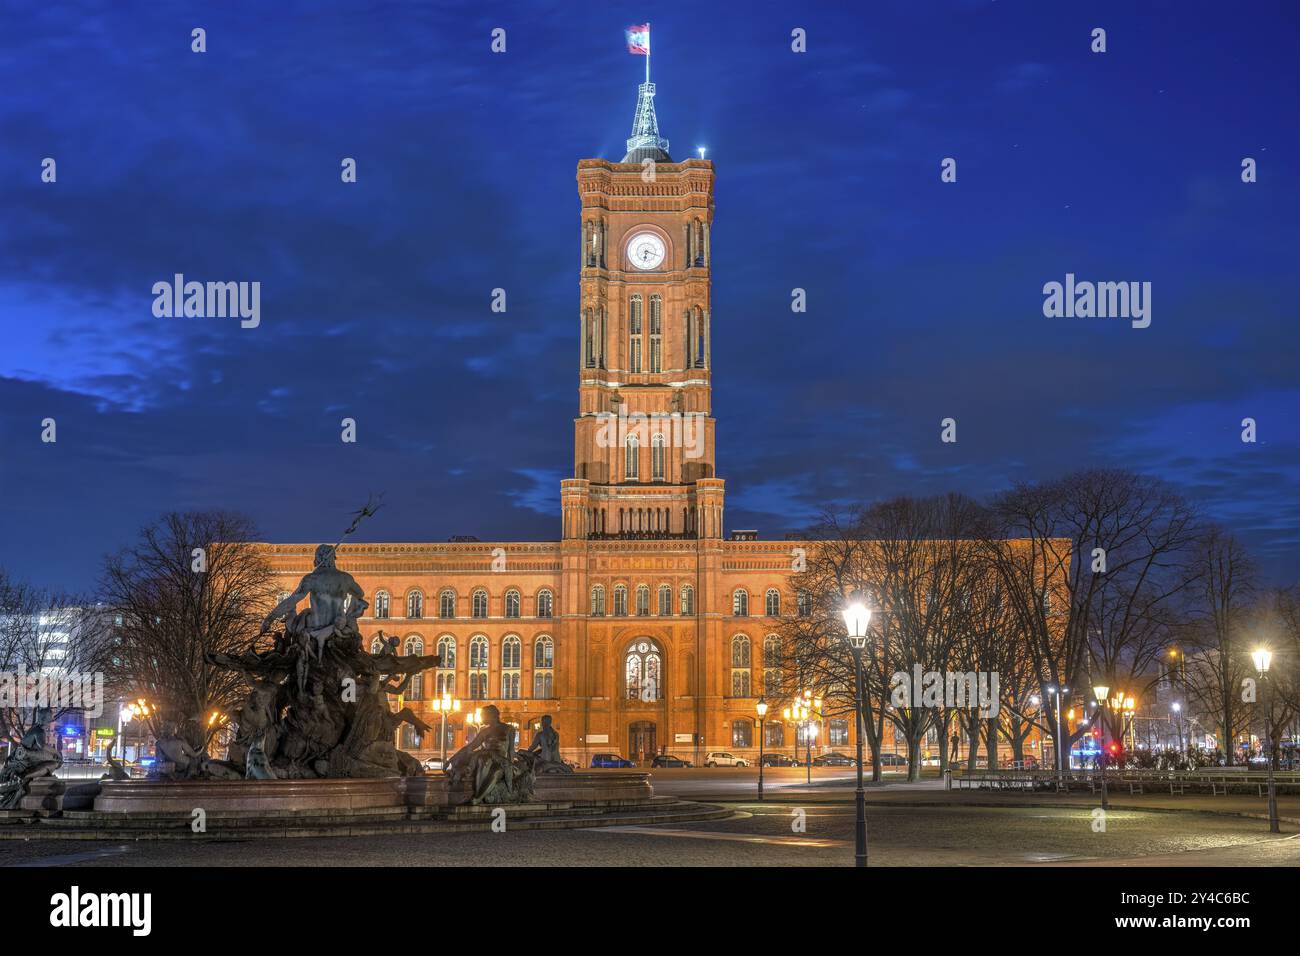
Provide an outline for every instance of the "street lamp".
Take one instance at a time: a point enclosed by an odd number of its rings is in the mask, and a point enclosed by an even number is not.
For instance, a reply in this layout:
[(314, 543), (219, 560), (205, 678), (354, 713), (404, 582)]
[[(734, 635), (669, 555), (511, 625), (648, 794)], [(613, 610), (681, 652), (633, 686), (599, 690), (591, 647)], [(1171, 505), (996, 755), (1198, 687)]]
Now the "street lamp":
[(482, 717), (481, 708), (475, 708), (474, 710), (466, 712), (464, 723), (466, 728), (466, 741), (468, 744), (469, 736), (469, 728), (471, 725), (477, 727), (482, 725)]
[[(1280, 832), (1276, 799), (1276, 793), (1272, 754), (1273, 748), (1270, 714), (1270, 709), (1266, 707), (1264, 713), (1267, 770), (1268, 774), (1268, 805), (1270, 832), (1276, 833)], [(1271, 651), (1261, 648), (1254, 651), (1251, 656), (1261, 681), (1268, 693), (1271, 706), (1271, 689), (1268, 683), (1268, 676), (1272, 655)]]
[(442, 769), (446, 770), (446, 725), (448, 715), (458, 713), (461, 706), (461, 702), (452, 698), (448, 695), (444, 695), (443, 697), (432, 702), (432, 707), (435, 713), (439, 713), (441, 717), (440, 735), (441, 739), (441, 759)]
[(811, 784), (811, 745), (813, 734), (813, 714), (821, 710), (821, 698), (812, 698), (810, 692), (803, 691), (791, 706), (783, 709), (783, 718), (796, 724), (796, 737), (795, 752), (797, 757), (798, 730), (802, 725), (806, 747), (806, 762), (807, 782)]
[(855, 668), (855, 732), (857, 767), (857, 784), (855, 794), (856, 815), (855, 820), (855, 862), (857, 867), (865, 867), (867, 863), (867, 836), (865, 814), (865, 796), (863, 776), (863, 737), (862, 656), (867, 640), (867, 630), (872, 612), (862, 601), (855, 601), (844, 608), (843, 613), (849, 645), (853, 655)]
[(141, 762), (146, 729), (142, 721), (153, 713), (153, 708), (144, 698), (140, 698), (135, 702), (128, 705), (126, 709), (131, 715), (132, 719), (138, 721), (137, 728), (137, 743), (136, 760), (137, 764)]
[(1093, 694), (1097, 701), (1099, 707), (1103, 713), (1103, 717), (1100, 723), (1101, 731), (1101, 745), (1100, 770), (1102, 797), (1102, 810), (1109, 810), (1106, 774), (1106, 753), (1104, 712), (1108, 701), (1109, 685), (1099, 684), (1093, 686)]
[(758, 799), (762, 802), (763, 798), (764, 767), (765, 717), (769, 706), (761, 695), (756, 705), (756, 709), (760, 722), (760, 750), (758, 784)]
[(1070, 691), (1068, 687), (1057, 688), (1049, 686), (1045, 690), (1054, 697), (1057, 731), (1055, 739), (1055, 760), (1058, 772), (1062, 772), (1067, 769), (1063, 756), (1068, 757), (1068, 747), (1063, 748), (1063, 729), (1061, 717), (1061, 695)]
[(1171, 704), (1171, 708), (1176, 715), (1177, 725), (1178, 747), (1180, 755), (1184, 752), (1183, 734), (1182, 727), (1182, 715), (1181, 717), (1182, 706), (1180, 702), (1176, 701)]

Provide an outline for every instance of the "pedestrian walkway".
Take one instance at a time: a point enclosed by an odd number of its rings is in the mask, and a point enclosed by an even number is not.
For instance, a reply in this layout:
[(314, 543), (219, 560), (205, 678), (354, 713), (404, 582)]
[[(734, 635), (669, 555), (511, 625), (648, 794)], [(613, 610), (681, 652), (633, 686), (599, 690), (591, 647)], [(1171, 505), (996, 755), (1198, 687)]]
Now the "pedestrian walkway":
[[(972, 790), (947, 792), (939, 781), (936, 787), (929, 781), (905, 784), (884, 784), (867, 790), (867, 800), (873, 803), (919, 806), (1094, 808), (1100, 806), (1100, 794)], [(1267, 799), (1247, 794), (1210, 795), (1189, 793), (1181, 795), (1156, 793), (1134, 794), (1112, 792), (1108, 797), (1111, 810), (1137, 810), (1157, 812), (1201, 812), (1267, 819)], [(1278, 815), (1281, 822), (1300, 826), (1300, 795), (1278, 795)]]

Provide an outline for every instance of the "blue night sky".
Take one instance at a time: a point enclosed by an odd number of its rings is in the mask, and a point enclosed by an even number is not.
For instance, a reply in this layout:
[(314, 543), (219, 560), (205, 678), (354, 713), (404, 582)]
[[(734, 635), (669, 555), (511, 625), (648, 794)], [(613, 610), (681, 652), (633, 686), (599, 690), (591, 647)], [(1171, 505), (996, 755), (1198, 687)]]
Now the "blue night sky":
[[(622, 27), (651, 18), (660, 128), (678, 159), (704, 144), (717, 165), (713, 345), (719, 474), (728, 480), (728, 525), (778, 537), (830, 505), (953, 490), (984, 496), (1018, 479), (1047, 479), (1079, 467), (1116, 465), (1166, 477), (1245, 538), (1273, 581), (1300, 574), (1300, 377), (1297, 373), (1300, 211), (1300, 7), (1293, 3), (650, 3), (121, 3), (6, 5), (0, 32), (0, 567), (44, 585), (91, 587), (101, 557), (165, 509), (225, 507), (250, 513), (270, 540), (331, 541), (371, 491), (385, 493), (385, 508), (364, 527), (360, 540), (557, 539), (559, 479), (570, 474), (577, 386), (578, 159), (622, 157), (644, 61), (624, 52)], [(152, 285), (180, 272), (192, 279), (262, 282), (261, 327), (243, 330), (235, 319), (154, 318)], [(1152, 323), (1043, 317), (1043, 285), (1070, 272), (1082, 279), (1152, 282)], [(958, 443), (941, 444), (939, 421), (958, 419)], [(359, 182), (340, 182), (341, 158), (357, 158)], [(342, 417), (357, 419), (358, 444), (339, 441)], [(958, 183), (940, 183), (942, 158), (958, 159)], [(1107, 29), (1108, 53), (1090, 53), (1090, 30)], [(1259, 182), (1241, 183), (1242, 157), (1258, 160)], [(792, 288), (807, 289), (808, 313), (791, 314)], [(193, 27), (207, 29), (208, 53), (189, 51)], [(492, 28), (507, 29), (507, 53), (489, 52)], [(57, 159), (58, 183), (40, 182), (42, 158)], [(790, 52), (792, 28), (807, 30), (808, 53)], [(1258, 420), (1258, 444), (1239, 440), (1246, 416)], [(494, 287), (507, 289), (508, 312), (489, 310)], [(57, 419), (57, 444), (40, 442), (45, 417)]]

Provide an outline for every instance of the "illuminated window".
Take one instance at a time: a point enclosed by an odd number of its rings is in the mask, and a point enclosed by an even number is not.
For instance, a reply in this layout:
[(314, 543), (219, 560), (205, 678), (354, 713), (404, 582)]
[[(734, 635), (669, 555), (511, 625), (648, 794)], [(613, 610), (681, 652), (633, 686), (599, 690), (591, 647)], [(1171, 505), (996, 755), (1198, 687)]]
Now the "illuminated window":
[(626, 691), (628, 699), (649, 702), (661, 700), (661, 672), (662, 662), (661, 653), (656, 643), (648, 639), (642, 639), (630, 645), (625, 660), (625, 671)]

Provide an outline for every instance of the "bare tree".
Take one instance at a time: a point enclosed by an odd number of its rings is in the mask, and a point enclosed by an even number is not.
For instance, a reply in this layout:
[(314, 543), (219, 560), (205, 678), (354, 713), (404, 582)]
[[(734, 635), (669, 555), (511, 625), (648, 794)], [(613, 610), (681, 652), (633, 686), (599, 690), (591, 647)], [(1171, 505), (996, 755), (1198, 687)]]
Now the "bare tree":
[[(1265, 590), (1249, 616), (1247, 628), (1259, 645), (1271, 650), (1273, 656), (1267, 676), (1267, 688), (1261, 688), (1257, 705), (1265, 739), (1269, 748), (1268, 758), (1278, 769), (1281, 755), (1280, 741), (1286, 736), (1286, 728), (1300, 716), (1300, 588), (1294, 587)], [(1240, 652), (1248, 655), (1254, 648), (1246, 645)]]
[(1188, 689), (1202, 712), (1211, 716), (1218, 731), (1225, 760), (1229, 765), (1235, 762), (1237, 736), (1248, 728), (1252, 713), (1242, 699), (1243, 681), (1255, 677), (1246, 636), (1249, 616), (1257, 594), (1256, 571), (1253, 561), (1239, 541), (1221, 528), (1210, 526), (1203, 531), (1196, 548), (1197, 590), (1191, 597), (1191, 620), (1188, 628), (1190, 652), (1187, 664)]
[(1113, 671), (1132, 677), (1158, 656), (1161, 639), (1167, 639), (1170, 616), (1194, 577), (1187, 555), (1197, 533), (1193, 509), (1161, 480), (1121, 471), (1094, 470), (1075, 473), (1045, 484), (1021, 484), (993, 501), (999, 525), (985, 541), (998, 569), (1027, 648), (1043, 702), (1048, 733), (1053, 736), (1059, 767), (1083, 729), (1070, 730), (1056, 712), (1056, 697), (1046, 690), (1052, 687), (1088, 692), (1093, 676), (1113, 679)]
[(154, 705), (150, 726), (156, 736), (179, 732), (196, 748), (204, 747), (219, 725), (212, 720), (212, 713), (228, 714), (244, 699), (244, 680), (237, 672), (210, 664), (209, 655), (238, 655), (258, 643), (262, 617), (275, 599), (273, 574), (255, 542), (258, 536), (248, 519), (225, 511), (170, 513), (141, 529), (136, 543), (106, 558), (101, 578), (101, 596), (111, 615), (115, 641), (113, 670), (118, 682)]
[(14, 744), (32, 727), (40, 710), (54, 723), (76, 709), (94, 714), (104, 706), (103, 649), (95, 608), (83, 597), (46, 590), (15, 581), (0, 570), (0, 675), (0, 736)]

